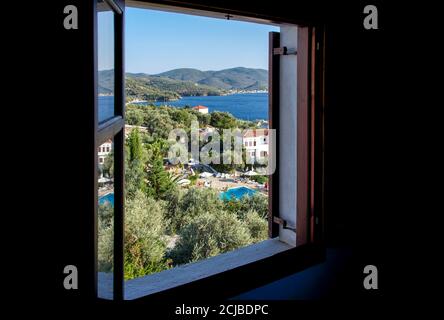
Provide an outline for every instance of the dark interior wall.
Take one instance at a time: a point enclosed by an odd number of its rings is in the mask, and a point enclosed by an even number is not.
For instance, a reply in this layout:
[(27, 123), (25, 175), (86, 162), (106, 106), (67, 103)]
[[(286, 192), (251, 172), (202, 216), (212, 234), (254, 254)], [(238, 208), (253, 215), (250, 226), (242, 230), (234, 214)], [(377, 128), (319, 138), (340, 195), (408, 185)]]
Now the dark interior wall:
[(393, 147), (391, 138), (394, 128), (390, 115), (392, 102), (389, 94), (394, 85), (391, 78), (394, 66), (391, 59), (393, 44), (388, 36), (391, 25), (388, 19), (390, 9), (381, 3), (373, 2), (379, 9), (379, 30), (365, 30), (362, 25), (363, 16), (362, 10), (367, 3), (359, 1), (353, 5), (348, 4), (337, 16), (328, 16), (327, 21), (327, 42), (326, 93), (327, 97), (326, 112), (326, 238), (328, 247), (344, 247), (352, 249), (344, 268), (346, 272), (342, 277), (342, 282), (335, 286), (326, 296), (333, 297), (341, 292), (349, 298), (382, 296), (382, 292), (369, 292), (363, 288), (363, 267), (369, 264), (374, 264), (388, 275), (388, 240), (393, 236), (389, 233), (394, 209), (392, 204), (394, 175), (393, 166)]
[[(384, 111), (388, 102), (385, 97), (390, 79), (390, 43), (386, 33), (380, 30), (368, 31), (362, 27), (363, 8), (367, 3), (360, 1), (334, 1), (324, 4), (319, 1), (288, 1), (276, 0), (262, 3), (242, 1), (211, 1), (211, 6), (256, 14), (262, 17), (276, 16), (291, 21), (325, 23), (327, 32), (326, 46), (326, 190), (326, 237), (328, 245), (350, 248), (353, 262), (347, 285), (363, 295), (361, 285), (362, 267), (366, 264), (386, 265), (386, 258), (382, 253), (387, 234), (383, 225), (391, 211), (385, 200), (390, 192), (391, 177), (387, 161), (391, 152), (387, 137), (390, 131)], [(35, 201), (31, 207), (40, 217), (34, 221), (40, 225), (31, 247), (41, 268), (41, 286), (30, 287), (29, 295), (38, 299), (42, 286), (50, 290), (46, 300), (70, 301), (83, 300), (91, 279), (82, 278), (82, 270), (90, 269), (91, 253), (86, 235), (92, 230), (85, 230), (85, 223), (92, 213), (88, 205), (91, 195), (87, 174), (93, 170), (89, 153), (93, 148), (90, 136), (92, 129), (92, 101), (87, 100), (92, 87), (91, 69), (92, 61), (91, 52), (93, 41), (91, 30), (92, 17), (88, 15), (92, 5), (87, 1), (71, 0), (45, 4), (48, 19), (41, 19), (36, 35), (32, 65), (36, 73), (43, 76), (34, 78), (39, 89), (33, 97), (45, 101), (44, 107), (30, 111), (38, 125), (31, 120), (29, 126), (39, 128), (39, 147), (31, 146), (35, 156), (36, 175), (33, 179), (44, 182), (40, 190), (35, 190)], [(67, 291), (62, 288), (63, 275), (61, 271), (66, 264), (73, 264), (79, 267), (79, 291)], [(79, 13), (79, 30), (63, 30), (63, 7), (68, 4), (78, 5)], [(372, 2), (380, 7), (380, 29), (387, 28), (386, 11), (380, 2)], [(185, 1), (192, 6), (209, 6), (210, 1)], [(45, 76), (53, 80), (46, 86)], [(173, 4), (183, 1), (158, 1)], [(60, 184), (60, 178), (69, 182)]]
[[(49, 221), (48, 244), (55, 246), (44, 248), (52, 262), (50, 266), (53, 274), (50, 278), (56, 289), (54, 299), (59, 300), (73, 301), (90, 299), (92, 294), (91, 287), (93, 279), (87, 277), (91, 272), (94, 254), (91, 250), (91, 229), (87, 229), (93, 216), (92, 199), (94, 192), (91, 179), (94, 169), (92, 154), (96, 154), (91, 136), (94, 131), (93, 106), (93, 69), (94, 56), (92, 55), (94, 42), (93, 33), (93, 1), (62, 1), (52, 5), (51, 9), (59, 19), (53, 25), (55, 36), (49, 39), (51, 51), (47, 52), (51, 75), (55, 82), (51, 88), (51, 103), (45, 107), (44, 113), (49, 116), (44, 120), (48, 127), (48, 147), (52, 156), (47, 159), (48, 176), (43, 178), (54, 182), (48, 184), (45, 203), (47, 220)], [(77, 6), (79, 14), (79, 30), (64, 30), (60, 14), (67, 4), (73, 4)], [(68, 291), (61, 286), (64, 276), (60, 271), (68, 264), (76, 265), (79, 271), (79, 289)], [(60, 183), (60, 178), (66, 182)]]
[(317, 300), (355, 298), (356, 288), (353, 290), (354, 280), (350, 278), (349, 272), (351, 271), (352, 248), (343, 247), (339, 248), (327, 248), (325, 261), (306, 269), (260, 287), (245, 292), (231, 298), (235, 301), (252, 300), (286, 301), (305, 300)]

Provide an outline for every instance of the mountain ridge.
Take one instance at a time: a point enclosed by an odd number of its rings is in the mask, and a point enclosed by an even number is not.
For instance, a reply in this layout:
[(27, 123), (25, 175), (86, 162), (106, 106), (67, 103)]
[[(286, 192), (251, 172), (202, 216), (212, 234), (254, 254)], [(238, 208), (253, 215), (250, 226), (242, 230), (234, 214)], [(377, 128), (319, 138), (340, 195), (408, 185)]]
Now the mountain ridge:
[(192, 68), (182, 68), (174, 69), (153, 75), (154, 76), (164, 77), (177, 80), (181, 80), (192, 81), (200, 84), (213, 86), (225, 90), (245, 90), (249, 87), (249, 90), (266, 90), (268, 87), (268, 71), (264, 69), (240, 67), (235, 67), (233, 68), (223, 69), (218, 71), (210, 70), (204, 71)]
[[(210, 70), (206, 71), (190, 68), (184, 68), (174, 69), (158, 74), (134, 73), (129, 72), (125, 74), (125, 93), (128, 101), (138, 100), (155, 101), (168, 101), (180, 99), (183, 96), (216, 96), (241, 91), (268, 90), (268, 71), (263, 69), (257, 69), (241, 67), (237, 67), (216, 71)], [(103, 95), (112, 94), (113, 90), (113, 70), (101, 70), (99, 73), (99, 83), (98, 88), (99, 94)]]

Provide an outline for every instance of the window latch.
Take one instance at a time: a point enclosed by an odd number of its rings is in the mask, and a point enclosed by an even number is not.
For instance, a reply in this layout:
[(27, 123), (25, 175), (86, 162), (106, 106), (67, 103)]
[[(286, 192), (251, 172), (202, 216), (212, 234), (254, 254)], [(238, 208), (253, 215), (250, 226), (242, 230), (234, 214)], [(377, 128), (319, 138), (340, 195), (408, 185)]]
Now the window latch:
[(288, 48), (284, 46), (284, 47), (273, 48), (273, 55), (295, 55), (297, 54), (297, 50), (293, 48)]
[(283, 229), (287, 229), (292, 231), (296, 233), (296, 228), (292, 226), (289, 226), (286, 220), (283, 219), (278, 217), (273, 217), (273, 222), (277, 224), (282, 225)]

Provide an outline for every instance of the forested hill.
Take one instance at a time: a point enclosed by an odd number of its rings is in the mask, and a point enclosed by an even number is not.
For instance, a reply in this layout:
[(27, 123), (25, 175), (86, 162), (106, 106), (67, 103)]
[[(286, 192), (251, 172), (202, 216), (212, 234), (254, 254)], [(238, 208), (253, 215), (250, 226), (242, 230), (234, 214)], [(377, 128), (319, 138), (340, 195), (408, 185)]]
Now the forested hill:
[(196, 69), (184, 68), (171, 70), (163, 73), (157, 74), (157, 76), (171, 78), (169, 79), (191, 81), (199, 84), (213, 86), (221, 89), (230, 90), (266, 90), (268, 86), (268, 71), (263, 69), (256, 69), (240, 67), (216, 71), (201, 71)]
[[(195, 96), (220, 95), (228, 93), (228, 90), (266, 90), (268, 74), (266, 70), (260, 69), (239, 68), (235, 68), (217, 71), (202, 71), (195, 69), (177, 69), (155, 75), (150, 75), (142, 73), (126, 73), (126, 84), (125, 88), (127, 101), (139, 100), (154, 101), (165, 101), (176, 100), (183, 96)], [(106, 95), (112, 93), (113, 81), (112, 83), (113, 70), (104, 70), (99, 72), (99, 85), (98, 90), (100, 95)]]

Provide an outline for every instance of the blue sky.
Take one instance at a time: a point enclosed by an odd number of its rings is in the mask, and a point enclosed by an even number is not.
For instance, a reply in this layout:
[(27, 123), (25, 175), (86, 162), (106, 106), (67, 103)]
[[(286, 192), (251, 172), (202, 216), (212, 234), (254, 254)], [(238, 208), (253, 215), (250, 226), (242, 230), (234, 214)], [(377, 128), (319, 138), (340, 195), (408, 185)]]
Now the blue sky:
[(234, 67), (268, 68), (268, 31), (279, 31), (278, 27), (235, 21), (210, 18), (142, 9), (126, 8), (125, 52), (126, 72), (142, 72), (150, 74), (154, 74), (177, 68), (194, 68), (202, 70), (219, 70)]

